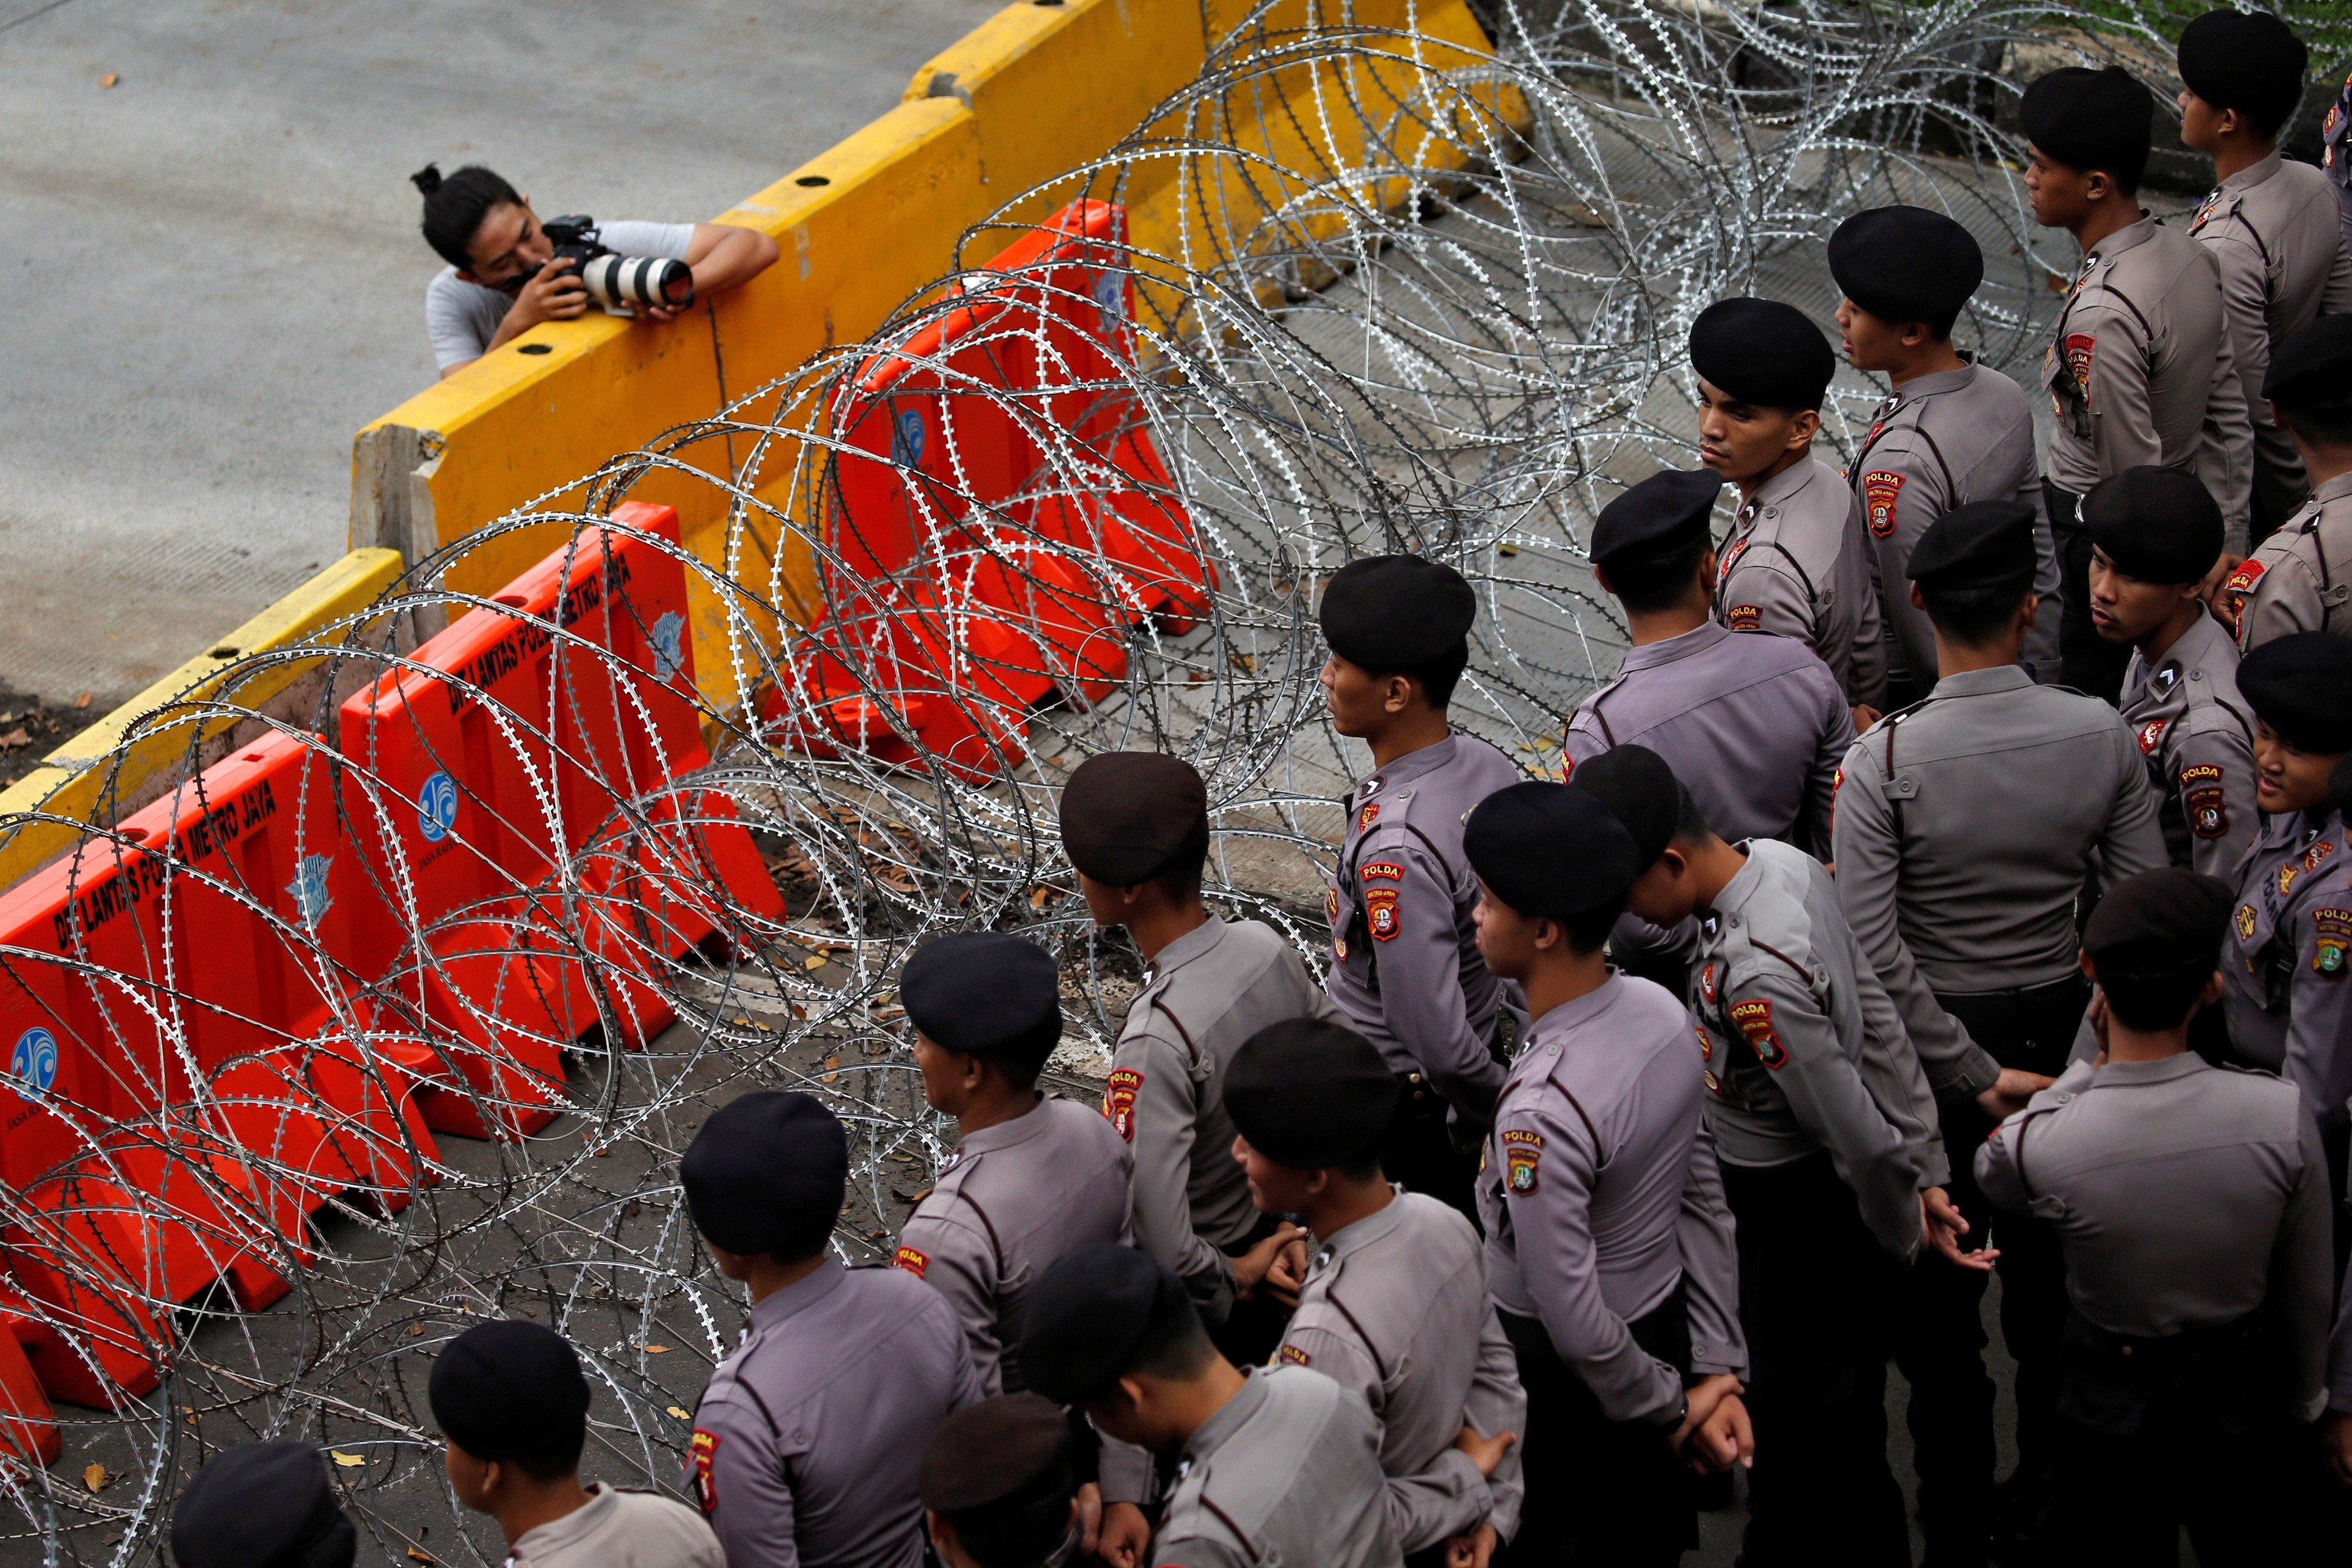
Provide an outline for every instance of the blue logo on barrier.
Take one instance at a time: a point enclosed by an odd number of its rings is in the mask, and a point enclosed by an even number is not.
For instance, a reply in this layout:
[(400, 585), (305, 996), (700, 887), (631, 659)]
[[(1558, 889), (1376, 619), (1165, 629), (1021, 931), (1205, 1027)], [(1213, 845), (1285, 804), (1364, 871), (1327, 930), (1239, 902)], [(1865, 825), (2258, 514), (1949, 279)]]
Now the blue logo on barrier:
[(682, 614), (670, 611), (659, 617), (649, 630), (656, 681), (668, 684), (682, 667), (685, 622)]
[(1125, 287), (1128, 275), (1124, 269), (1107, 269), (1099, 276), (1092, 296), (1104, 314), (1106, 329), (1109, 329), (1126, 319)]
[(905, 466), (918, 466), (922, 459), (925, 443), (924, 423), (919, 410), (909, 409), (897, 413), (894, 418), (892, 445), (892, 460)]
[(332, 862), (332, 856), (315, 854), (303, 857), (296, 875), (287, 887), (305, 925), (314, 927), (331, 904), (331, 897), (328, 883), (328, 873)]
[(19, 1035), (12, 1052), (9, 1071), (19, 1085), (30, 1090), (30, 1097), (37, 1099), (47, 1094), (53, 1084), (58, 1063), (58, 1049), (53, 1035), (44, 1028), (35, 1027)]
[(436, 771), (425, 781), (417, 798), (420, 831), (428, 842), (438, 842), (447, 835), (455, 822), (458, 810), (458, 796), (454, 783), (446, 773)]

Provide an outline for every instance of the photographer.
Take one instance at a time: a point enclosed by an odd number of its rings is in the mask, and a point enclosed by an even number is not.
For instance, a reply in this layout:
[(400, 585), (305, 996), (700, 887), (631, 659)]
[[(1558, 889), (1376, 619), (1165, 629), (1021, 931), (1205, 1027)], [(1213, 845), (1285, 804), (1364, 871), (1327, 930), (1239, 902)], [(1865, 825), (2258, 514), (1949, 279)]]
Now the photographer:
[[(430, 246), (450, 264), (427, 284), (425, 306), (428, 330), (443, 378), (544, 320), (576, 319), (592, 300), (572, 258), (554, 256), (556, 243), (524, 195), (487, 167), (466, 166), (445, 177), (430, 163), (411, 179), (425, 197), (421, 231)], [(774, 241), (761, 233), (732, 225), (614, 221), (596, 225), (603, 246), (625, 256), (679, 261), (690, 268), (695, 298), (740, 285), (773, 263), (779, 255)], [(635, 312), (658, 321), (673, 320), (686, 307), (639, 305)]]

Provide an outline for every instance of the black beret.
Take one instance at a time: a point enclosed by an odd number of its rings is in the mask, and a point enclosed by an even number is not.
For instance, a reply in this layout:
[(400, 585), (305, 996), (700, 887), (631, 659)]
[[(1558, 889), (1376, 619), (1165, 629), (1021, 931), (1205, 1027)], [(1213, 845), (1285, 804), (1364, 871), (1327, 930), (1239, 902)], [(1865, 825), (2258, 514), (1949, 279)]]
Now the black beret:
[(2254, 646), (2240, 662), (2237, 687), (2259, 719), (2296, 749), (2321, 754), (2352, 752), (2352, 641), (2327, 632), (2294, 632)]
[(1724, 482), (1719, 475), (1704, 468), (1693, 471), (1663, 470), (1628, 488), (1601, 507), (1591, 537), (1589, 558), (1595, 566), (1631, 565), (1666, 558), (1711, 538), (1711, 513)]
[(2041, 77), (2023, 93), (2019, 110), (2028, 140), (2043, 155), (2082, 172), (2105, 171), (2126, 186), (2137, 188), (2150, 152), (2154, 99), (2148, 89), (2118, 66), (2096, 70), (2079, 67), (2060, 68)]
[(1083, 761), (1068, 779), (1059, 800), (1059, 823), (1066, 852), (1076, 869), (1097, 882), (1126, 888), (1149, 881), (1173, 866), (1198, 864), (1209, 843), (1206, 790), (1199, 772), (1183, 758), (1158, 752), (1125, 751), (1098, 754)]
[(479, 1460), (500, 1460), (572, 1448), (583, 1435), (591, 1395), (574, 1350), (563, 1337), (543, 1325), (520, 1320), (499, 1320), (475, 1325), (450, 1342), (435, 1359), (427, 1385), (433, 1416), (450, 1442)]
[(1945, 591), (1996, 587), (2032, 579), (2037, 568), (2033, 509), (2015, 501), (1983, 501), (1966, 504), (1945, 513), (1921, 534), (1907, 562), (1906, 575), (1927, 591)]
[(982, 932), (947, 936), (926, 944), (906, 961), (900, 976), (899, 999), (921, 1034), (950, 1051), (1007, 1059), (1033, 1068), (1043, 1063), (1060, 1039), (1059, 976), (1055, 961), (1037, 944), (1003, 933)]
[(1819, 327), (1795, 307), (1778, 301), (1741, 297), (1719, 301), (1700, 313), (1689, 331), (1690, 361), (1700, 376), (1735, 402), (1794, 410), (1819, 409), (1836, 370), (1835, 351)]
[(2223, 937), (2236, 897), (2233, 888), (2220, 880), (2174, 866), (2126, 877), (2103, 896), (2084, 927), (2083, 946), (2097, 967), (2135, 974), (2163, 973), (2193, 964), (2208, 971), (2217, 967)]
[(1239, 1048), (1226, 1070), (1223, 1102), (1241, 1136), (1266, 1158), (1295, 1170), (1312, 1170), (1354, 1163), (1375, 1154), (1389, 1124), (1398, 1092), (1395, 1076), (1376, 1047), (1343, 1024), (1304, 1017), (1274, 1023), (1254, 1034)]
[(2188, 24), (2181, 36), (2176, 57), (2180, 77), (2190, 91), (2214, 108), (2237, 110), (2266, 132), (2285, 122), (2301, 95), (2309, 57), (2309, 47), (2274, 13), (2212, 10)]
[(1572, 783), (1599, 801), (1625, 827), (1633, 843), (1639, 866), (1644, 871), (1656, 862), (1672, 840), (1678, 815), (1682, 788), (1671, 768), (1658, 753), (1638, 744), (1620, 745), (1574, 766)]
[(2189, 471), (2145, 464), (2099, 480), (2081, 503), (2081, 516), (2094, 543), (2123, 573), (2148, 583), (2179, 584), (2200, 582), (2220, 557), (2224, 537), (2221, 511), (2201, 481)]
[(1176, 1322), (1194, 1311), (1181, 1281), (1163, 1265), (1134, 1248), (1115, 1243), (1099, 1243), (1066, 1252), (1045, 1270), (1027, 1296), (1019, 1350), (1020, 1367), (1028, 1385), (1046, 1398), (1066, 1406), (1100, 1396), (1135, 1364), (1138, 1351), (1154, 1331), (1170, 1332)]
[(2290, 332), (2273, 351), (2261, 391), (2262, 398), (2290, 408), (2352, 401), (2352, 313), (2322, 317)]
[(1412, 672), (1462, 657), (1476, 612), (1475, 595), (1465, 578), (1450, 567), (1412, 555), (1387, 555), (1357, 559), (1336, 570), (1325, 590), (1318, 614), (1328, 643), (1338, 656), (1373, 673)]
[(1025, 1392), (983, 1399), (946, 1416), (928, 1441), (919, 1467), (919, 1493), (924, 1507), (946, 1515), (1025, 1498), (1050, 1489), (1058, 1476), (1065, 1497), (1076, 1489), (1069, 1478), (1069, 1419), (1061, 1407), (1037, 1394)]
[(192, 1477), (173, 1510), (171, 1529), (172, 1553), (181, 1568), (351, 1568), (356, 1554), (356, 1531), (338, 1502), (324, 1454), (311, 1443), (279, 1440), (240, 1444), (218, 1453)]
[(715, 1110), (693, 1139), (679, 1164), (680, 1179), (696, 1228), (711, 1242), (730, 1252), (759, 1253), (798, 1243), (830, 1228), (843, 1205), (848, 1164), (845, 1134), (837, 1118), (812, 1095), (798, 1092), (757, 1090)]
[(1618, 903), (1646, 867), (1628, 830), (1601, 801), (1572, 784), (1529, 781), (1508, 786), (1486, 797), (1471, 811), (1465, 828), (1464, 848), (1475, 872), (1501, 902), (1525, 917), (1567, 918)]
[(1976, 291), (1983, 278), (1983, 256), (1978, 242), (1964, 226), (1948, 215), (1917, 206), (1897, 205), (1866, 210), (1847, 219), (1833, 233), (1827, 245), (1828, 267), (1844, 296), (1864, 310), (1891, 324), (1916, 321), (1933, 325), (1950, 322)]

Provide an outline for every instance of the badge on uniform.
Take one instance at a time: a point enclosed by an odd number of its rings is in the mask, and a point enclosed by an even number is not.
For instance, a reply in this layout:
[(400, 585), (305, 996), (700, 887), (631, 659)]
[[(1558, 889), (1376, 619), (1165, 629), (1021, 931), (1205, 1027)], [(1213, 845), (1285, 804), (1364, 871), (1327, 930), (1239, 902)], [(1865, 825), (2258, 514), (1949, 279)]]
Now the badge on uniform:
[(1744, 553), (1749, 543), (1749, 538), (1744, 535), (1732, 542), (1723, 553), (1719, 562), (1717, 579), (1718, 585), (1727, 580), (1736, 563)]
[(2276, 883), (2278, 894), (2284, 899), (2298, 873), (2298, 869), (2293, 863), (2281, 865), (2277, 873)]
[(1332, 946), (1333, 954), (1336, 960), (1342, 963), (1348, 959), (1349, 948), (1345, 936), (1334, 938)]
[(2257, 913), (2251, 904), (2242, 904), (2235, 916), (2236, 928), (2242, 942), (2252, 940), (2257, 922)]
[(693, 1471), (693, 1483), (696, 1499), (702, 1511), (707, 1515), (714, 1513), (718, 1505), (712, 1466), (719, 1437), (698, 1427), (693, 1432), (689, 1445), (689, 1459)]
[(2230, 622), (2233, 637), (2242, 616), (2245, 599), (2253, 591), (2256, 582), (2267, 569), (2265, 563), (2257, 559), (2249, 559), (2239, 565), (2224, 581), (2222, 593), (2230, 607)]
[(1760, 630), (1761, 612), (1759, 606), (1743, 604), (1728, 607), (1724, 613), (1724, 623), (1728, 630), (1737, 632), (1755, 632)]
[(1716, 962), (1710, 959), (1703, 966), (1699, 979), (1699, 987), (1702, 1001), (1710, 1006), (1716, 1002), (1717, 992)]
[(2200, 764), (2183, 768), (2178, 778), (2183, 795), (2184, 809), (2192, 831), (2200, 838), (2219, 838), (2229, 830), (2222, 779), (2222, 769), (2219, 765)]
[(2178, 684), (2181, 674), (2180, 665), (2169, 663), (2156, 672), (2150, 681), (2150, 687), (2160, 695), (2167, 694)]
[(2302, 858), (2302, 865), (2305, 872), (2308, 873), (2315, 871), (2321, 863), (2335, 852), (2335, 844), (2332, 841), (2322, 840), (2313, 843)]
[(1357, 829), (1359, 834), (1368, 831), (1378, 819), (1381, 811), (1381, 806), (1376, 802), (1364, 805), (1359, 815)]
[(2342, 979), (2347, 966), (2347, 949), (2352, 949), (2352, 911), (2339, 908), (2322, 908), (2315, 911), (2315, 943), (2312, 964), (2315, 972), (2329, 979)]
[(1398, 908), (1398, 890), (1393, 888), (1367, 889), (1363, 895), (1369, 929), (1375, 940), (1385, 941), (1393, 939), (1401, 930)]
[(1716, 1074), (1710, 1070), (1705, 1070), (1702, 1074), (1703, 1083), (1709, 1092), (1720, 1096), (1722, 1092), (1722, 1086)]
[(1788, 1061), (1786, 1050), (1779, 1040), (1771, 1020), (1771, 1004), (1768, 999), (1756, 998), (1734, 1004), (1727, 1011), (1731, 1022), (1740, 1030), (1759, 1061), (1769, 1069), (1776, 1070)]
[(1863, 487), (1872, 535), (1882, 539), (1894, 535), (1898, 496), (1905, 476), (1891, 471), (1874, 470), (1863, 475)]
[(1714, 1040), (1712, 1037), (1704, 1026), (1696, 1026), (1695, 1030), (1701, 1049), (1702, 1061), (1711, 1061)]
[(1131, 1070), (1116, 1070), (1108, 1078), (1102, 1112), (1124, 1140), (1131, 1143), (1134, 1132), (1134, 1106), (1144, 1075)]
[(2095, 338), (2088, 334), (2074, 333), (2066, 335), (2063, 345), (2067, 366), (2077, 385), (2085, 402), (2089, 403), (2091, 376), (2095, 347)]
[(1311, 1365), (1311, 1357), (1309, 1354), (1290, 1343), (1284, 1343), (1279, 1348), (1277, 1354), (1280, 1362), (1305, 1367)]
[(919, 1279), (925, 1278), (929, 1260), (927, 1254), (910, 1247), (901, 1246), (897, 1249), (892, 1260), (892, 1267), (907, 1271)]
[(2137, 732), (2137, 744), (2144, 756), (2155, 754), (2160, 745), (2162, 737), (2170, 720), (2158, 717), (2144, 724)]
[(1395, 862), (1377, 862), (1363, 866), (1360, 873), (1360, 879), (1367, 883), (1380, 880), (1401, 881), (1402, 876), (1402, 867)]
[(1339, 895), (1336, 886), (1327, 887), (1326, 896), (1327, 924), (1336, 930), (1339, 925)]
[(1543, 1139), (1539, 1134), (1521, 1129), (1507, 1129), (1499, 1134), (1507, 1159), (1507, 1186), (1511, 1192), (1521, 1195), (1531, 1194), (1538, 1190), (1538, 1169)]

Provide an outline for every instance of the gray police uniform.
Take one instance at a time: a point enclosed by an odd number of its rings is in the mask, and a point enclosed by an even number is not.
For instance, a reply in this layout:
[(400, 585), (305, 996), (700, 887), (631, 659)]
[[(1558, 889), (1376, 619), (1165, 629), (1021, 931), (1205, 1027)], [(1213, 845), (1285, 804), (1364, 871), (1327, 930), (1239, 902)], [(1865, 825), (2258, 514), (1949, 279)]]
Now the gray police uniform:
[(1812, 648), (1837, 678), (1849, 704), (1880, 706), (1885, 702), (1886, 665), (1876, 561), (1865, 535), (1861, 502), (1834, 467), (1809, 455), (1763, 481), (1737, 510), (1733, 529), (1719, 549), (1715, 601), (1715, 616), (1734, 632), (1769, 632), (1793, 637)]
[(893, 1263), (939, 1290), (953, 1305), (971, 1346), (975, 1375), (985, 1396), (1021, 1391), (1026, 1385), (1007, 1352), (1020, 1338), (1023, 1305), (1030, 1287), (1051, 1262), (1077, 1247), (1129, 1240), (1129, 1191), (1132, 1160), (1129, 1146), (1095, 1110), (1055, 1096), (1043, 1098), (1025, 1113), (966, 1137), (904, 1225)]
[(1693, 631), (1629, 650), (1617, 678), (1583, 699), (1564, 735), (1564, 779), (1572, 781), (1575, 766), (1618, 745), (1639, 744), (1658, 753), (1691, 793), (1714, 831), (1727, 838), (1783, 839), (1821, 856), (1828, 853), (1834, 773), (1853, 737), (1849, 706), (1833, 674), (1803, 643), (1792, 637), (1737, 638), (1720, 623), (1712, 622)]
[(2260, 395), (2273, 348), (2290, 333), (2319, 317), (2352, 311), (2352, 266), (2328, 175), (2305, 163), (2285, 162), (2275, 151), (2221, 183), (2189, 225), (2189, 233), (2210, 250), (2219, 267), (2232, 355), (2254, 437), (2255, 512), (2274, 526), (2295, 513), (2310, 487), (2291, 437), (2272, 420), (2270, 404)]
[(1330, 1379), (1294, 1366), (1247, 1369), (1242, 1389), (1195, 1431), (1181, 1451), (1176, 1483), (1151, 1547), (1151, 1563), (1201, 1568), (1401, 1568), (1402, 1558), (1390, 1520), (1379, 1456), (1380, 1427), (1360, 1398)]
[(1210, 1325), (1223, 1324), (1234, 1306), (1231, 1257), (1244, 1251), (1267, 1226), (1250, 1198), (1245, 1175), (1231, 1155), (1236, 1132), (1223, 1102), (1223, 1071), (1244, 1041), (1269, 1024), (1303, 1016), (1328, 1017), (1332, 1011), (1297, 950), (1265, 925), (1214, 917), (1161, 949), (1131, 1004), (1114, 1053), (1103, 1114), (1133, 1149), (1133, 1229), (1136, 1245), (1181, 1277)]
[(618, 1490), (599, 1480), (587, 1486), (590, 1500), (569, 1514), (529, 1531), (513, 1541), (503, 1568), (725, 1568), (725, 1557), (709, 1525), (676, 1499), (645, 1491)]
[(2217, 1068), (2186, 1053), (2156, 1061), (2076, 1063), (1981, 1145), (1975, 1160), (1980, 1187), (2001, 1208), (2037, 1215), (2062, 1240), (2071, 1308), (2057, 1409), (2066, 1438), (2051, 1544), (2078, 1561), (2172, 1561), (2184, 1520), (2203, 1561), (2287, 1562), (2298, 1554), (2276, 1552), (2284, 1516), (2292, 1515), (2298, 1427), (2321, 1413), (2334, 1274), (2327, 1169), (2315, 1124), (2292, 1088), (2263, 1074)]
[(2323, 120), (2323, 170), (2332, 185), (2346, 247), (2352, 250), (2352, 75), (2348, 77)]
[(1902, 1495), (1885, 1459), (1885, 1382), (1898, 1265), (1916, 1254), (1922, 1231), (1918, 1190), (1948, 1178), (1934, 1098), (1899, 1018), (1847, 925), (1827, 871), (1793, 847), (1761, 840), (1746, 843), (1747, 862), (1716, 898), (1689, 991), (1706, 1060), (1706, 1105), (1741, 1260), (1741, 1313), (1755, 1368), (1748, 1385), (1759, 1437), (1745, 1548), (1750, 1560), (1910, 1563)]
[[(2104, 478), (2137, 465), (2158, 465), (2194, 470), (2222, 507), (2228, 552), (2242, 555), (2247, 549), (2252, 431), (2224, 316), (2218, 267), (2208, 249), (2184, 234), (2147, 216), (2105, 239), (2084, 258), (2044, 360), (2043, 377), (2057, 419), (2048, 451), (2044, 475), (2061, 490), (2078, 499)], [(2062, 529), (2074, 519), (2052, 517), (2053, 528)]]
[(2224, 1004), (2232, 1047), (2248, 1060), (2283, 1074), (2298, 1086), (2321, 1126), (2341, 1135), (2352, 1088), (2352, 858), (2342, 816), (2330, 810), (2323, 813), (2284, 813), (2269, 819), (2241, 869), (2239, 898), (2223, 956)]
[(1678, 1459), (1657, 1438), (1679, 1420), (1686, 1375), (1746, 1375), (1748, 1355), (1738, 1312), (1738, 1258), (1713, 1147), (1701, 1110), (1703, 1062), (1696, 1028), (1682, 1003), (1650, 982), (1612, 974), (1601, 987), (1537, 1019), (1503, 1092), (1479, 1185), (1490, 1290), (1512, 1343), (1529, 1402), (1521, 1536), (1613, 1562), (1696, 1545), (1696, 1514)]
[[(1843, 765), (1834, 838), (1839, 897), (1861, 946), (1894, 999), (1938, 1097), (1947, 1149), (1972, 1149), (1990, 1125), (1974, 1100), (2008, 1066), (2054, 1075), (2063, 1067), (2089, 994), (2077, 968), (2076, 900), (2095, 862), (2108, 883), (2168, 863), (2153, 792), (2139, 751), (2115, 709), (2073, 690), (2035, 685), (2023, 669), (2011, 665), (1945, 675), (1924, 702), (1890, 716), (1857, 741)], [(1981, 1359), (1983, 1274), (1929, 1257), (1910, 1276), (1895, 1352), (1910, 1387), (1923, 1528), (1931, 1541), (1980, 1542), (1992, 1508), (1992, 1396)], [(2018, 1364), (2019, 1448), (2037, 1461), (2047, 1438), (2063, 1316), (2063, 1264), (2048, 1234), (2021, 1222), (2002, 1222), (1993, 1239), (2003, 1249), (2002, 1336)], [(1964, 1161), (1951, 1172), (1950, 1195), (1972, 1228), (1963, 1245), (1982, 1245), (1992, 1219)]]
[(752, 1306), (743, 1341), (717, 1368), (697, 1408), (684, 1482), (719, 1539), (730, 1568), (789, 1568), (807, 1563), (850, 1568), (919, 1568), (926, 1551), (917, 1468), (926, 1442), (945, 1416), (982, 1397), (963, 1329), (942, 1295), (895, 1269), (845, 1269), (828, 1258), (814, 1272)]
[(1427, 1196), (1402, 1192), (1389, 1205), (1322, 1239), (1275, 1361), (1320, 1371), (1360, 1396), (1381, 1425), (1380, 1460), (1387, 1479), (1389, 1518), (1403, 1552), (1414, 1554), (1490, 1522), (1506, 1542), (1516, 1533), (1523, 1490), (1518, 1444), (1507, 1448), (1491, 1480), (1454, 1445), (1465, 1423), (1486, 1436), (1524, 1433), (1527, 1405), (1512, 1352), (1487, 1292), (1482, 1242), (1464, 1216)]
[(2231, 883), (2258, 827), (2252, 743), (2255, 721), (2235, 685), (2238, 653), (2224, 626), (2209, 616), (2202, 616), (2169, 648), (2153, 670), (2136, 651), (2125, 680), (2119, 710), (2144, 756), (2171, 863)]
[(2352, 471), (2320, 483), (2296, 515), (2264, 540), (2227, 580), (2226, 591), (2234, 613), (2241, 652), (2297, 631), (2323, 631), (2352, 638)]
[(1864, 506), (1865, 526), (1875, 549), (1882, 608), (1891, 645), (1889, 674), (1913, 688), (1906, 703), (1933, 686), (1938, 665), (1932, 624), (1909, 601), (1907, 566), (1917, 539), (1945, 511), (1979, 501), (2012, 500), (2031, 507), (2036, 515), (2037, 591), (2051, 608), (2030, 632), (2024, 661), (2042, 680), (2056, 678), (2059, 573), (2041, 485), (2030, 402), (2022, 389), (2006, 374), (1972, 362), (1960, 368), (1914, 378), (1882, 402), (1845, 475)]
[(1521, 771), (1491, 745), (1458, 731), (1435, 745), (1409, 753), (1362, 780), (1347, 799), (1349, 815), (1333, 883), (1326, 894), (1333, 957), (1326, 987), (1343, 1020), (1373, 1043), (1405, 1082), (1399, 1125), (1413, 1131), (1383, 1143), (1385, 1174), (1467, 1212), (1472, 1207), (1468, 1165), (1448, 1144), (1447, 1123), (1475, 1135), (1487, 1126), (1505, 1071), (1494, 1047), (1499, 1019), (1512, 1003), (1477, 950), (1473, 912), (1481, 894), (1462, 846), (1463, 828), (1470, 810), (1492, 792), (1521, 780)]

